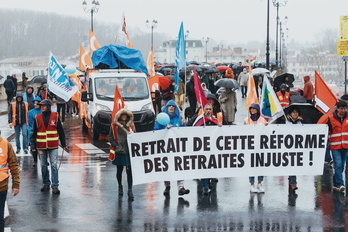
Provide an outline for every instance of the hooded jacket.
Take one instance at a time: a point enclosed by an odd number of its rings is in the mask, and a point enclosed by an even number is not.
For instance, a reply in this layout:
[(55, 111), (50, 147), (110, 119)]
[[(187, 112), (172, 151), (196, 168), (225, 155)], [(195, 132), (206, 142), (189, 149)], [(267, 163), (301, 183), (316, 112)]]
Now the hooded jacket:
[(304, 83), (303, 97), (307, 100), (313, 100), (314, 94), (313, 95), (314, 90), (312, 82), (311, 83), (310, 78), (309, 76), (305, 76), (303, 77), (304, 81), (305, 85)]
[[(28, 113), (28, 141), (30, 141), (30, 137), (31, 135), (32, 129), (35, 119), (36, 115), (42, 113), (41, 108), (35, 109), (37, 108), (35, 108), (31, 109)], [(32, 102), (36, 101), (41, 102), (41, 98), (40, 97), (36, 97)]]
[[(129, 154), (127, 139), (127, 134), (131, 133), (130, 132), (135, 130), (133, 119), (134, 121), (134, 117), (133, 114), (130, 110), (126, 109), (120, 109), (116, 114), (115, 116), (114, 123), (111, 127), (108, 138), (111, 145), (114, 149), (115, 149), (116, 153), (127, 154)], [(127, 114), (127, 119), (125, 123), (124, 125), (120, 120), (122, 114)]]
[[(260, 109), (260, 105), (255, 103), (253, 103), (249, 108), (249, 114), (251, 115), (244, 120), (244, 125), (262, 124), (264, 124), (264, 126), (267, 122), (265, 118), (261, 115)], [(251, 111), (250, 111), (252, 108), (257, 110), (257, 113), (255, 114), (251, 114)]]
[(21, 93), (17, 93), (16, 95), (15, 102), (10, 103), (12, 104), (10, 108), (9, 106), (8, 119), (8, 123), (12, 123), (13, 126), (18, 125), (20, 125), (24, 123), (28, 124), (27, 114), (28, 116), (28, 103), (24, 102), (23, 101), (23, 97)]
[[(165, 106), (162, 112), (163, 112), (169, 115), (170, 121), (170, 125), (172, 125), (174, 127), (181, 127), (186, 126), (182, 124), (182, 118), (180, 114), (179, 110), (174, 100), (170, 100)], [(154, 128), (154, 130), (158, 130), (166, 128), (166, 125), (162, 125), (160, 124), (156, 121)], [(168, 106), (174, 106), (175, 108), (174, 114), (172, 115), (171, 116), (168, 112)]]
[[(28, 102), (29, 106), (29, 110), (33, 109), (34, 107), (33, 101), (36, 96), (34, 92), (34, 90), (33, 86), (29, 85), (26, 87), (26, 91), (23, 95), (23, 100), (24, 102)], [(28, 93), (28, 89), (32, 89), (32, 93), (30, 94)]]

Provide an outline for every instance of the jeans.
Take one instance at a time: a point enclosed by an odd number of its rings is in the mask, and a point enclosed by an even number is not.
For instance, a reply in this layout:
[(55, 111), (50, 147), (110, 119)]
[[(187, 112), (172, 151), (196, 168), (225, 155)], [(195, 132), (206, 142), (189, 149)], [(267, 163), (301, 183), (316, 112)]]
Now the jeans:
[(7, 190), (3, 191), (1, 191), (0, 194), (0, 232), (3, 232), (4, 230), (5, 224), (4, 219), (4, 215), (5, 203), (7, 196)]
[(325, 156), (325, 162), (329, 162), (332, 161), (331, 154), (330, 146), (328, 144), (327, 146)]
[(337, 187), (344, 186), (343, 176), (342, 174), (344, 169), (345, 161), (346, 163), (346, 158), (348, 154), (348, 149), (339, 149), (337, 150), (331, 150), (334, 164), (334, 172), (335, 170), (333, 177), (333, 185)]
[(240, 86), (241, 88), (242, 97), (246, 97), (247, 91), (247, 86)]
[(18, 125), (14, 126), (15, 132), (15, 138), (17, 150), (19, 150), (21, 149), (20, 140), (20, 134), (22, 130), (22, 135), (23, 141), (22, 139), (23, 150), (26, 150), (27, 148), (28, 143), (27, 141), (28, 137), (27, 133), (28, 133), (27, 129), (27, 125), (25, 123)]
[[(43, 183), (44, 186), (48, 186), (52, 183), (51, 187), (53, 188), (59, 186), (58, 173), (58, 147), (57, 149), (53, 149), (39, 150), (39, 155), (41, 166), (42, 179)], [(48, 157), (49, 155), (51, 170), (51, 182), (49, 178), (48, 162)], [(40, 154), (41, 151), (44, 154)]]
[[(252, 184), (255, 182), (255, 177), (249, 177), (249, 183)], [(258, 176), (258, 181), (261, 182), (263, 181), (264, 177), (262, 176)]]

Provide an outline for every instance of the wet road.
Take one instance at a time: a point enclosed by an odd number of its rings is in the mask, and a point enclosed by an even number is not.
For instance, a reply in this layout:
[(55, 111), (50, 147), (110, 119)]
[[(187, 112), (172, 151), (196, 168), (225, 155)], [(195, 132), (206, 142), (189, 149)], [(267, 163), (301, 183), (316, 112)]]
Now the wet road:
[[(106, 138), (93, 142), (90, 135), (82, 133), (79, 118), (68, 118), (65, 126), (70, 152), (63, 155), (59, 173), (61, 194), (57, 196), (50, 193), (41, 193), (41, 174), (39, 168), (33, 166), (33, 161), (31, 157), (22, 153), (18, 155), (21, 168), (21, 190), (19, 195), (15, 197), (8, 195), (8, 204), (10, 215), (6, 220), (7, 230), (18, 231), (345, 231), (345, 227), (348, 222), (348, 211), (346, 207), (347, 198), (345, 194), (336, 193), (331, 190), (331, 181), (332, 169), (328, 167), (324, 169), (324, 176), (298, 176), (298, 187), (297, 194), (289, 194), (287, 177), (266, 177), (264, 183), (266, 192), (257, 194), (249, 192), (248, 178), (220, 178), (210, 196), (202, 196), (199, 182), (195, 180), (185, 181), (185, 187), (191, 190), (190, 194), (179, 197), (176, 188), (176, 183), (172, 182), (170, 199), (163, 196), (164, 184), (160, 182), (134, 186), (133, 190), (135, 198), (134, 202), (129, 202), (126, 195), (119, 197), (117, 189), (116, 168), (107, 159), (109, 146), (106, 142)], [(6, 125), (7, 116), (0, 116), (0, 123), (3, 137), (9, 136), (13, 133)], [(237, 122), (241, 122), (247, 114), (243, 103), (244, 99), (239, 98), (239, 106), (237, 114)], [(123, 177), (124, 189), (127, 185), (125, 172)], [(60, 157), (63, 150), (59, 150)], [(15, 145), (14, 139), (10, 142)]]

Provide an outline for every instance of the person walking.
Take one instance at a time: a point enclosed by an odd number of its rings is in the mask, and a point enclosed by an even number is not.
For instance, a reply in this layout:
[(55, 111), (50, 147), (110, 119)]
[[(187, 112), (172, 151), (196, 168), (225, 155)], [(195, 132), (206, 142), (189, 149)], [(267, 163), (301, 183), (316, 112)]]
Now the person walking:
[(66, 104), (67, 102), (63, 99), (60, 97), (56, 95), (55, 96), (56, 100), (57, 112), (59, 117), (60, 117), (62, 124), (66, 123), (65, 122), (65, 117), (66, 111), (65, 113), (66, 108)]
[(16, 76), (16, 74), (12, 74), (11, 76), (11, 80), (13, 81), (15, 88), (14, 92), (14, 96), (16, 96), (17, 92), (18, 80)]
[(347, 106), (348, 108), (347, 102), (340, 100), (336, 103), (336, 110), (328, 117), (327, 121), (322, 122), (323, 124), (327, 124), (329, 128), (329, 133), (328, 135), (330, 148), (333, 160), (334, 167), (333, 184), (333, 190), (341, 192), (345, 192), (345, 188), (342, 174), (343, 172), (347, 156), (348, 156), (348, 121)]
[(237, 102), (236, 93), (234, 90), (233, 92), (231, 88), (225, 88), (225, 90), (221, 92), (220, 99), (222, 109), (225, 114), (226, 118), (226, 121), (231, 125), (235, 120), (235, 116), (237, 109)]
[(28, 142), (27, 137), (28, 113), (29, 109), (28, 103), (23, 101), (23, 97), (21, 93), (18, 93), (15, 101), (11, 103), (11, 107), (9, 109), (8, 116), (8, 120), (10, 128), (14, 127), (15, 133), (16, 149), (17, 147), (16, 154), (19, 154), (21, 149), (20, 138), (21, 133), (22, 135), (22, 147), (24, 151), (25, 154), (28, 154), (27, 146)]
[(303, 77), (304, 83), (303, 96), (306, 100), (308, 104), (309, 103), (312, 104), (313, 102), (314, 92), (314, 88), (312, 82), (310, 80), (310, 76), (305, 76)]
[(112, 160), (112, 164), (117, 166), (117, 171), (116, 176), (118, 184), (118, 192), (119, 196), (123, 196), (122, 173), (125, 166), (126, 168), (128, 189), (128, 199), (133, 202), (134, 196), (132, 190), (132, 186), (133, 184), (130, 157), (127, 140), (127, 135), (133, 133), (135, 129), (134, 122), (133, 123), (134, 117), (133, 113), (127, 109), (120, 109), (116, 114), (114, 120), (114, 124), (111, 126), (108, 138), (112, 148), (109, 152), (114, 153), (114, 160)]
[[(39, 104), (41, 102), (41, 98), (37, 96), (33, 99), (34, 108), (29, 111), (28, 114), (28, 141), (30, 141), (31, 133), (32, 135), (32, 130), (34, 123), (36, 115), (42, 113), (41, 108)], [(37, 164), (37, 158), (38, 160), (37, 154), (37, 150), (35, 151), (31, 151), (31, 153), (33, 157), (34, 161), (34, 165), (32, 166), (36, 166)]]
[[(213, 105), (209, 103), (208, 103), (204, 105), (203, 110), (203, 114), (202, 114), (196, 118), (195, 123), (194, 121), (193, 126), (210, 126), (215, 125), (222, 126), (222, 124), (218, 122), (218, 121), (213, 114)], [(211, 178), (203, 178), (205, 179), (201, 179), (202, 191), (203, 195), (209, 195), (211, 192)]]
[[(260, 124), (267, 125), (267, 122), (265, 118), (261, 115), (260, 108), (259, 104), (253, 103), (249, 108), (249, 116), (245, 118), (244, 123), (244, 125), (253, 125)], [(264, 178), (263, 176), (258, 176), (258, 183), (256, 187), (255, 184), (255, 177), (249, 177), (250, 188), (250, 192), (255, 193), (261, 193), (265, 192), (265, 190), (262, 184), (262, 182)]]
[(241, 88), (242, 98), (245, 98), (247, 93), (247, 88), (249, 77), (249, 73), (248, 73), (246, 68), (243, 68), (243, 72), (240, 73), (238, 77), (238, 81), (240, 85)]
[(287, 87), (286, 84), (281, 84), (280, 89), (280, 91), (276, 92), (276, 94), (280, 103), (280, 105), (281, 105), (283, 109), (289, 106), (290, 102), (290, 96), (289, 92), (286, 91)]
[(4, 86), (7, 97), (8, 106), (10, 106), (12, 100), (15, 95), (15, 86), (11, 78), (12, 77), (8, 75), (5, 81), (4, 82), (3, 86)]
[[(300, 111), (298, 107), (294, 106), (290, 106), (289, 109), (288, 113), (286, 116), (286, 124), (303, 124), (303, 119), (300, 115)], [(297, 184), (297, 177), (295, 176), (290, 176), (288, 177), (289, 185), (289, 190), (294, 191), (298, 189)]]
[[(58, 169), (58, 151), (59, 141), (64, 150), (68, 151), (66, 144), (65, 135), (62, 125), (57, 112), (51, 112), (51, 103), (48, 99), (43, 99), (39, 104), (41, 108), (42, 113), (37, 115), (35, 119), (31, 136), (31, 149), (33, 152), (37, 151), (39, 155), (40, 161), (43, 186), (41, 189), (41, 192), (46, 192), (50, 191), (50, 184), (51, 186), (53, 194), (60, 194), (59, 186)], [(51, 169), (51, 182), (49, 178), (48, 162), (48, 157), (49, 157)]]
[(23, 101), (28, 103), (29, 107), (29, 110), (33, 109), (34, 107), (33, 101), (36, 97), (36, 95), (35, 95), (33, 86), (29, 85), (26, 88), (26, 90), (24, 94), (23, 95)]
[[(169, 115), (170, 120), (170, 124), (168, 125), (162, 125), (160, 124), (156, 121), (154, 128), (154, 130), (158, 130), (165, 129), (165, 128), (169, 129), (173, 127), (182, 127), (186, 126), (186, 122), (181, 116), (178, 108), (174, 100), (170, 100), (165, 106), (163, 109), (162, 113), (165, 113)], [(177, 183), (178, 190), (178, 194), (181, 195), (189, 194), (190, 190), (184, 188), (184, 181), (182, 180), (178, 180)], [(165, 189), (163, 193), (166, 197), (170, 195), (170, 190), (171, 186), (170, 185), (170, 181), (166, 181), (164, 182), (165, 186)]]
[(9, 172), (10, 171), (12, 178), (12, 195), (15, 196), (19, 193), (20, 185), (20, 168), (18, 163), (17, 158), (12, 146), (5, 138), (1, 137), (1, 130), (0, 133), (0, 174), (0, 228), (0, 232), (4, 232), (5, 222), (4, 218), (5, 202), (7, 197), (9, 178), (10, 177)]

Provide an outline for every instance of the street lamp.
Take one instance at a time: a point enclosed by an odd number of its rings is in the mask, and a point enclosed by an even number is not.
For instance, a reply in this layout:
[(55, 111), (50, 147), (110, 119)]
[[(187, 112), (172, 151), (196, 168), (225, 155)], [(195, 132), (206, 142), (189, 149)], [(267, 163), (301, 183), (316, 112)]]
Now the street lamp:
[(205, 38), (203, 36), (202, 40), (205, 41), (206, 47), (205, 45), (206, 51), (206, 64), (207, 62), (207, 44), (209, 41), (209, 37)]
[(266, 69), (270, 70), (269, 69), (269, 58), (270, 54), (269, 52), (270, 48), (269, 43), (269, 9), (270, 3), (269, 1), (271, 0), (268, 0), (267, 3), (267, 30), (266, 45)]
[(223, 46), (222, 44), (220, 48), (221, 58), (221, 65), (223, 62), (222, 63), (223, 58), (222, 54)]
[(87, 7), (87, 3), (86, 0), (84, 0), (82, 4), (83, 8), (86, 13), (91, 13), (91, 31), (93, 31), (93, 14), (98, 12), (100, 4), (99, 5), (99, 1), (97, 1), (93, 0), (90, 7)]
[(153, 40), (153, 31), (155, 27), (156, 29), (158, 22), (157, 20), (152, 20), (151, 24), (148, 19), (147, 21), (146, 19), (146, 26), (149, 28), (151, 28), (151, 42), (152, 48), (154, 51)]
[[(281, 21), (279, 22), (280, 30), (279, 51), (279, 65), (281, 68), (282, 64), (282, 42), (286, 41), (285, 40), (284, 35), (286, 34), (283, 31), (283, 30), (282, 26), (287, 24), (288, 17), (286, 16), (285, 15), (284, 22), (283, 24)], [(288, 32), (288, 28), (286, 28), (286, 33)]]
[(273, 4), (273, 6), (277, 8), (276, 26), (276, 65), (278, 68), (278, 61), (279, 63), (278, 56), (278, 35), (279, 21), (280, 23), (279, 16), (279, 8), (280, 6), (284, 6), (286, 5), (288, 0), (284, 0), (284, 2), (282, 3), (278, 1), (280, 0), (272, 0)]

